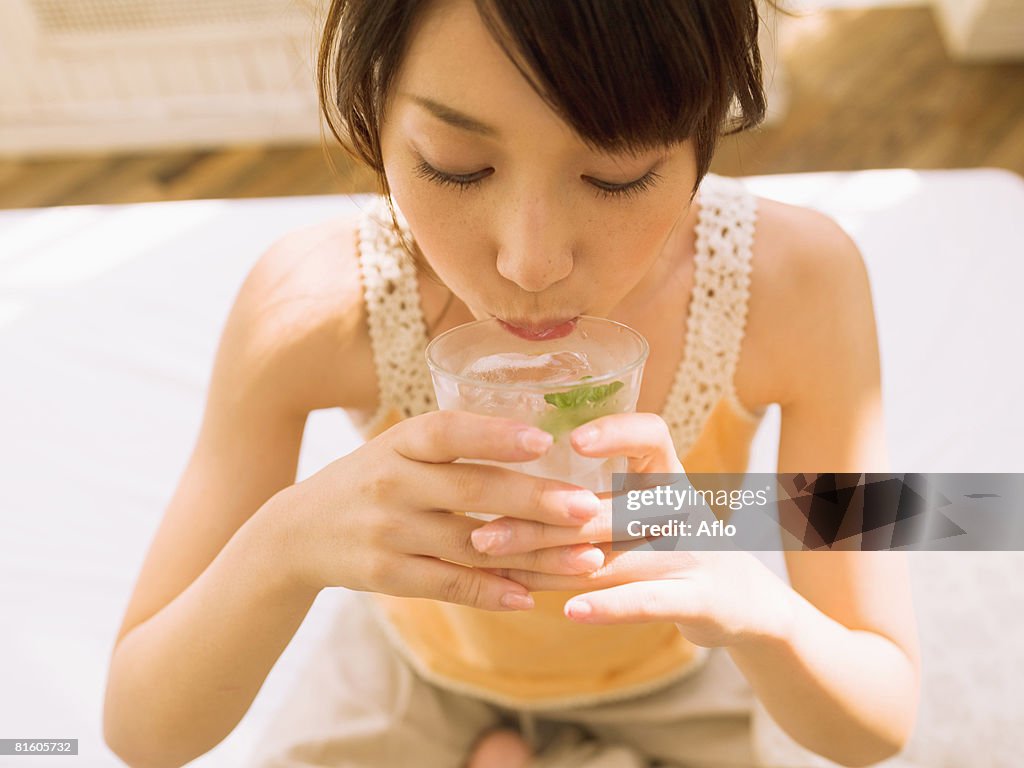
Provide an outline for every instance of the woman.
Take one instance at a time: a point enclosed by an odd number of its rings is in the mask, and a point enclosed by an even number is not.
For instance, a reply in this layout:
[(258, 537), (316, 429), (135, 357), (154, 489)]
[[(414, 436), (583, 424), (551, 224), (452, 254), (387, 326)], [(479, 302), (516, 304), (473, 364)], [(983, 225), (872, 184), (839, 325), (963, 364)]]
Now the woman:
[[(611, 550), (608, 501), (575, 486), (454, 459), (527, 460), (548, 450), (550, 437), (509, 420), (436, 410), (422, 352), (427, 339), (474, 318), (497, 317), (516, 335), (535, 339), (563, 333), (584, 313), (624, 322), (647, 337), (651, 350), (636, 414), (605, 417), (575, 430), (572, 445), (585, 456), (628, 456), (631, 471), (743, 472), (750, 442), (768, 403), (782, 405), (779, 472), (887, 472), (874, 318), (865, 266), (848, 236), (821, 214), (751, 197), (740, 184), (707, 173), (718, 135), (757, 124), (764, 112), (753, 0), (553, 3), (545, 0), (335, 1), (327, 17), (319, 64), (322, 106), (338, 137), (378, 173), (382, 194), (361, 215), (292, 234), (271, 248), (247, 277), (223, 333), (197, 446), (145, 561), (112, 657), (105, 712), (107, 743), (130, 764), (180, 765), (216, 745), (237, 724), (321, 589), (340, 585), (360, 592), (288, 702), (257, 757), (262, 766), (558, 766), (709, 765), (753, 760), (745, 701), (721, 699), (730, 661), (776, 721), (800, 744), (845, 765), (866, 765), (897, 752), (909, 736), (917, 704), (919, 656), (904, 554), (786, 552), (790, 587), (748, 553), (631, 553)], [(299, 484), (293, 480), (306, 415), (326, 407), (345, 407), (365, 432), (367, 443)], [(486, 525), (451, 511), (468, 508), (504, 516)]]

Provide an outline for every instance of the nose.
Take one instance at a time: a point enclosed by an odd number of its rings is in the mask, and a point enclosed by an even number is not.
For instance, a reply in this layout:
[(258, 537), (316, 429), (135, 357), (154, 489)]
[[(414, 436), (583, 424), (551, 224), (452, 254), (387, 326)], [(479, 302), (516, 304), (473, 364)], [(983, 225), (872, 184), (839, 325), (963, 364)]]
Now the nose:
[(507, 207), (497, 254), (497, 271), (505, 278), (515, 283), (525, 291), (536, 293), (541, 292), (569, 275), (573, 267), (572, 241), (568, 228), (569, 216), (558, 216), (556, 207), (541, 199), (519, 201)]

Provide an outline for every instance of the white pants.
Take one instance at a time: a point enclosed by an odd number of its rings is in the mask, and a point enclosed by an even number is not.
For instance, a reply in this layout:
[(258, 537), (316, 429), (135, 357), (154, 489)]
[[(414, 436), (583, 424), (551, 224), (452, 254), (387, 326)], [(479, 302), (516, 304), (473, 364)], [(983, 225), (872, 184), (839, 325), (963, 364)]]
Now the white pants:
[[(735, 703), (743, 700), (742, 682), (722, 672), (720, 651), (713, 651), (706, 666), (719, 665), (719, 671), (703, 669), (656, 692), (621, 701), (533, 713), (508, 709), (465, 694), (453, 692), (424, 680), (389, 643), (371, 613), (363, 594), (336, 618), (325, 642), (316, 650), (253, 753), (250, 764), (262, 768), (461, 768), (477, 740), (488, 730), (503, 724), (520, 730), (538, 753), (531, 768), (644, 768), (655, 765), (670, 768), (748, 768), (754, 764), (749, 713)], [(710, 686), (704, 675), (719, 675)]]

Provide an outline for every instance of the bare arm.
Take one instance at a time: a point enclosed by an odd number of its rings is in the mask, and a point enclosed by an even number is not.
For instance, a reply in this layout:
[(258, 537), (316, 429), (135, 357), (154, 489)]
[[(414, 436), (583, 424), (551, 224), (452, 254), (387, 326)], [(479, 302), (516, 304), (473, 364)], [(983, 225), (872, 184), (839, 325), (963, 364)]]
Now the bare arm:
[(317, 330), (309, 304), (288, 284), (310, 236), (304, 233), (270, 250), (250, 273), (234, 305), (221, 338), (197, 444), (149, 550), (112, 653), (104, 709), (104, 735), (111, 748), (129, 764), (140, 766), (180, 765), (213, 747), (227, 735), (247, 710), (273, 664), (293, 636), (316, 595), (308, 588), (287, 582), (264, 523), (279, 511), (294, 480), (309, 396), (300, 388), (313, 377), (302, 375), (311, 365)]
[[(785, 552), (791, 583), (791, 622), (785, 635), (730, 647), (730, 654), (775, 720), (800, 744), (843, 765), (868, 765), (901, 751), (912, 731), (919, 699), (919, 649), (905, 553), (894, 552)], [(882, 409), (878, 345), (867, 273), (857, 248), (834, 224), (818, 219), (811, 249), (799, 258), (791, 274), (794, 293), (784, 305), (794, 309), (784, 342), (797, 353), (783, 362), (794, 377), (789, 384), (790, 397), (782, 402), (782, 430), (779, 455), (779, 472), (889, 472)]]
[(131, 766), (180, 766), (213, 748), (236, 726), (251, 704), (269, 672), (298, 629), (316, 595), (314, 590), (287, 582), (276, 566), (272, 538), (262, 534), (256, 518), (274, 514), (274, 498), (240, 529), (195, 580), (156, 615), (129, 631), (118, 645), (112, 659), (105, 702), (104, 725), (106, 742)]
[(469, 538), (480, 522), (445, 510), (473, 509), (492, 514), (507, 512), (559, 526), (580, 525), (572, 510), (582, 496), (596, 504), (592, 492), (487, 464), (455, 463), (457, 458), (516, 463), (536, 458), (550, 447), (550, 435), (513, 420), (454, 411), (435, 411), (406, 419), (299, 483), (294, 483), (298, 451), (307, 412), (325, 406), (364, 409), (373, 356), (368, 348), (357, 271), (338, 262), (344, 248), (337, 238), (320, 251), (321, 268), (291, 264), (296, 248), (268, 254), (247, 281), (233, 309), (220, 345), (199, 442), (150, 550), (111, 659), (104, 716), (106, 743), (131, 766), (180, 766), (218, 744), (240, 720), (321, 588), (328, 586), (459, 603), (486, 610), (528, 610), (534, 605), (523, 585), (484, 571), (482, 566), (535, 567), (550, 573), (586, 571), (569, 557), (577, 548), (556, 548), (505, 558), (492, 558), (474, 551)]

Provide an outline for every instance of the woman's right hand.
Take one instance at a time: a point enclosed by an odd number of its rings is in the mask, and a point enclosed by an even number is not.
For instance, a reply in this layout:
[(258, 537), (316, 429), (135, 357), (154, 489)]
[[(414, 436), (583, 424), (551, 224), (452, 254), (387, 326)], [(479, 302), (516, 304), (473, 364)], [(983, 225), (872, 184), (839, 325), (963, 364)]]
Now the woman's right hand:
[(492, 610), (522, 610), (534, 605), (525, 586), (481, 569), (519, 569), (551, 574), (583, 574), (597, 569), (604, 563), (603, 551), (589, 544), (552, 547), (504, 556), (481, 554), (471, 543), (471, 533), (486, 523), (450, 511), (463, 510), (511, 517), (578, 529), (602, 509), (595, 493), (569, 483), (533, 477), (504, 467), (454, 462), (458, 459), (521, 462), (538, 458), (551, 446), (551, 435), (513, 420), (458, 411), (433, 411), (404, 420), (285, 492), (287, 501), (277, 507), (275, 518), (284, 525), (285, 559), (295, 578), (315, 589), (331, 586), (438, 600)]

